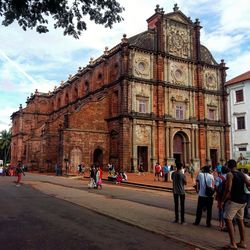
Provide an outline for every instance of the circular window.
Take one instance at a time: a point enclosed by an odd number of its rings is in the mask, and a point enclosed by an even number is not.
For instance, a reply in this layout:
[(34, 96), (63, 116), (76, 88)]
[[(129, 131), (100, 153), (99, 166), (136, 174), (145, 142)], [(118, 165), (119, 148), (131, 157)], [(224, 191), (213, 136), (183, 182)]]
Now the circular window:
[(177, 80), (180, 80), (181, 79), (183, 74), (181, 70), (177, 69), (175, 72), (175, 76)]
[(138, 65), (138, 70), (140, 71), (144, 71), (145, 69), (145, 63), (144, 62), (140, 62)]
[(102, 74), (100, 72), (98, 75), (98, 80), (101, 80), (102, 78)]
[(211, 76), (209, 76), (207, 80), (207, 83), (210, 84), (213, 82), (213, 77)]

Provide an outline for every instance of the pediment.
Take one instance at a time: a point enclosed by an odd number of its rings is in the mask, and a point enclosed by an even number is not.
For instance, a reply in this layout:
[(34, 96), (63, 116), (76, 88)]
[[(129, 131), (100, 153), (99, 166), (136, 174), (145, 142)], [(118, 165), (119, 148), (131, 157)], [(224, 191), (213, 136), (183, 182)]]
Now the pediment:
[(166, 18), (169, 19), (180, 22), (187, 25), (193, 25), (193, 23), (190, 18), (189, 18), (186, 16), (180, 11), (176, 11), (165, 15)]

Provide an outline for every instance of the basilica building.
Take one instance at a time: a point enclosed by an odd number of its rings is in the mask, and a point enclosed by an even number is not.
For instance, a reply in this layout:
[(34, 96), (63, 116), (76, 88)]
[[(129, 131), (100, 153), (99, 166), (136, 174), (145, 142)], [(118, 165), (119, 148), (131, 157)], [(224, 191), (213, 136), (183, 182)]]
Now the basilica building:
[(173, 164), (180, 162), (188, 166), (192, 160), (197, 169), (206, 164), (216, 165), (218, 161), (222, 163), (229, 159), (230, 150), (229, 139), (229, 127), (227, 119), (227, 94), (225, 88), (226, 67), (224, 61), (217, 63), (207, 48), (200, 43), (200, 34), (201, 26), (198, 19), (193, 21), (182, 13), (176, 4), (172, 13), (165, 13), (162, 8), (156, 5), (155, 13), (147, 19), (146, 31), (129, 38), (123, 35), (121, 42), (111, 49), (106, 48), (102, 55), (95, 60), (91, 58), (89, 64), (63, 82), (51, 92), (42, 93), (37, 90), (28, 98), (26, 107), (20, 106), (19, 110), (12, 114), (12, 130), (11, 161), (13, 165), (19, 160), (32, 169), (37, 170), (52, 171), (56, 163), (61, 163), (64, 169), (67, 165), (71, 172), (75, 171), (78, 164), (82, 162), (88, 166), (96, 162), (104, 167), (111, 161), (118, 168), (128, 171), (135, 171), (140, 163), (144, 163), (144, 170), (152, 172), (155, 162)]

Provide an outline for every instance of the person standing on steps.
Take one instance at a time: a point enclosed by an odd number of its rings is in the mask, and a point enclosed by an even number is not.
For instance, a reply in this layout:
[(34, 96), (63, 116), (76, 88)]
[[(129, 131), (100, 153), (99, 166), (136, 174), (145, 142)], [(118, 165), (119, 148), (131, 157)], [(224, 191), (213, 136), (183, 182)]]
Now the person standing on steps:
[[(244, 215), (244, 209), (246, 205), (247, 200), (246, 199), (245, 186), (250, 188), (250, 182), (243, 173), (237, 170), (237, 165), (236, 160), (230, 159), (227, 164), (230, 172), (227, 174), (225, 192), (222, 199), (222, 207), (225, 203), (224, 217), (228, 231), (230, 239), (230, 245), (226, 247), (232, 249), (243, 248), (247, 249), (245, 238), (245, 227), (243, 219)], [(239, 230), (240, 238), (240, 242), (236, 244), (234, 228), (233, 225), (233, 220), (234, 216), (236, 218)]]
[(170, 168), (167, 164), (166, 162), (163, 168), (163, 172), (164, 180), (166, 183), (168, 181), (168, 177)]
[(160, 176), (162, 168), (160, 164), (157, 162), (155, 166), (155, 176), (154, 180), (158, 179), (159, 182), (160, 180)]
[(186, 185), (187, 184), (186, 177), (182, 172), (183, 165), (181, 164), (183, 163), (177, 163), (176, 166), (177, 170), (172, 173), (173, 188), (173, 192), (175, 209), (175, 218), (174, 223), (178, 223), (179, 221), (179, 200), (180, 198), (181, 216), (181, 224), (186, 224), (185, 221), (185, 192), (184, 185)]

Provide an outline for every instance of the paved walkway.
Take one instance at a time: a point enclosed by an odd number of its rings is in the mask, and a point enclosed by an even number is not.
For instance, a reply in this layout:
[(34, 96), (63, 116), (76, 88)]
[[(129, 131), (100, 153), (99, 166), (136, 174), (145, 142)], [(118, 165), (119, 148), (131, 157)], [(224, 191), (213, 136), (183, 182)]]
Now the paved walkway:
[[(128, 179), (127, 183), (130, 184), (142, 185), (143, 186), (155, 188), (170, 189), (172, 190), (172, 181), (168, 180), (166, 183), (162, 177), (160, 177), (160, 181), (159, 182), (157, 178), (155, 181), (155, 177), (153, 173), (149, 173), (147, 172), (139, 175), (138, 173), (128, 173), (126, 172)], [(194, 183), (190, 176), (190, 174), (186, 173), (185, 174), (187, 180), (187, 184), (185, 187), (186, 191), (194, 191), (193, 187)], [(87, 178), (89, 177), (89, 173), (88, 171), (83, 175), (70, 175), (71, 178), (75, 178), (79, 179), (83, 178)], [(107, 181), (108, 179), (108, 172), (104, 170), (103, 175), (103, 180)], [(56, 175), (53, 173), (43, 173), (41, 174), (50, 175)]]
[[(155, 181), (155, 177), (153, 173), (148, 173), (140, 174), (140, 175), (137, 173), (126, 173), (128, 177), (128, 183), (139, 184), (153, 187), (157, 187), (167, 189), (172, 189), (172, 181), (168, 180), (168, 182), (165, 182), (163, 178), (160, 178), (160, 181), (158, 181), (157, 177)], [(187, 181), (186, 190), (194, 190), (193, 186), (194, 184), (190, 176), (190, 174), (186, 173), (185, 173)], [(104, 172), (103, 175), (103, 179), (107, 180), (108, 178), (108, 172)]]

